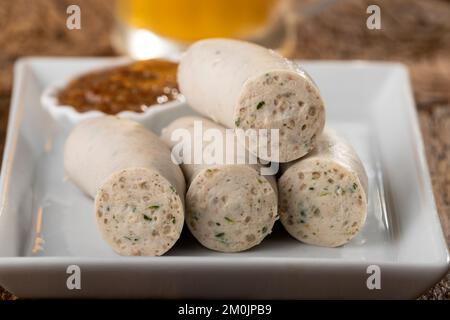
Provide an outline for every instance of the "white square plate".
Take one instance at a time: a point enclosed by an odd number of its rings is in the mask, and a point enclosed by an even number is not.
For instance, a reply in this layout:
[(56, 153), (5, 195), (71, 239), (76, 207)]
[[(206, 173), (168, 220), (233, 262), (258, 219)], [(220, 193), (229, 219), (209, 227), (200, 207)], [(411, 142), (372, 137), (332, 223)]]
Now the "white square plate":
[[(101, 239), (96, 226), (92, 202), (72, 184), (64, 179), (62, 149), (68, 130), (58, 126), (40, 106), (40, 94), (48, 84), (94, 67), (108, 64), (115, 59), (81, 58), (26, 58), (16, 64), (14, 89), (1, 180), (0, 245), (0, 284), (20, 297), (98, 297), (215, 298), (415, 298), (440, 279), (448, 270), (449, 258), (435, 205), (407, 71), (399, 64), (356, 62), (307, 62), (301, 63), (318, 84), (327, 105), (327, 121), (352, 143), (365, 164), (370, 180), (368, 221), (360, 234), (347, 245), (339, 248), (323, 248), (302, 244), (287, 235), (279, 223), (272, 234), (259, 246), (247, 252), (229, 254), (214, 252), (201, 247), (185, 229), (182, 237), (167, 255), (160, 257), (122, 257), (115, 254)], [(177, 108), (157, 113), (146, 125), (157, 133), (173, 119), (193, 112), (181, 103)], [(68, 265), (78, 265), (81, 270), (81, 290), (69, 290), (66, 286)], [(377, 265), (380, 269), (381, 289), (369, 290), (367, 267)]]

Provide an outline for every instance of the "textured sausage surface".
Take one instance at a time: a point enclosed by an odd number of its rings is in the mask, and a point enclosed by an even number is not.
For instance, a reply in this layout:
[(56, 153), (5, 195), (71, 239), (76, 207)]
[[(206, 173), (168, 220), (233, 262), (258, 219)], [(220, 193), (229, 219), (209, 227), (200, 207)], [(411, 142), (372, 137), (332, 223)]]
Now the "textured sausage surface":
[(306, 157), (292, 163), (286, 164), (282, 167), (283, 173), (278, 182), (280, 210), (280, 220), (288, 232), (295, 238), (305, 243), (322, 246), (334, 247), (342, 245), (351, 240), (361, 229), (365, 222), (367, 211), (367, 176), (361, 161), (351, 146), (338, 136), (333, 131), (326, 129), (318, 139), (316, 149)]
[(270, 233), (277, 218), (277, 203), (275, 190), (267, 180), (252, 168), (244, 165), (228, 165), (208, 168), (201, 171), (193, 180), (186, 195), (186, 221), (189, 229), (201, 244), (210, 249), (225, 252), (236, 252), (246, 250), (257, 245)]
[[(249, 249), (260, 243), (271, 231), (277, 218), (277, 202), (276, 183), (273, 176), (260, 176), (258, 165), (238, 164), (193, 164), (183, 163), (181, 166), (189, 183), (189, 187), (186, 197), (186, 222), (189, 229), (196, 239), (204, 246), (210, 249), (225, 252), (236, 252)], [(194, 121), (201, 121), (204, 129), (216, 129), (223, 133), (225, 129), (221, 126), (199, 117), (185, 117), (176, 120), (163, 130), (163, 138), (172, 148), (175, 142), (170, 140), (172, 132), (177, 129), (186, 129), (193, 137)], [(193, 157), (193, 149), (183, 152), (184, 160), (188, 160), (188, 153)], [(209, 145), (205, 141), (202, 151), (206, 151)]]
[(104, 239), (118, 253), (124, 255), (161, 255), (173, 246), (180, 235), (184, 220), (183, 202), (185, 191), (185, 182), (181, 169), (171, 161), (169, 148), (155, 135), (139, 124), (132, 121), (109, 116), (84, 121), (73, 129), (66, 142), (64, 160), (66, 174), (80, 189), (95, 199), (95, 209), (98, 226)]
[(115, 251), (122, 255), (141, 255), (148, 256), (161, 255), (170, 249), (179, 237), (181, 233), (184, 221), (183, 204), (174, 187), (156, 171), (146, 168), (129, 168), (114, 173), (103, 183), (96, 196), (95, 201), (96, 216), (99, 229), (104, 240), (108, 242)]
[[(317, 87), (309, 76), (296, 64), (269, 50), (254, 44), (236, 40), (216, 39), (209, 39), (194, 43), (182, 57), (178, 71), (178, 80), (181, 91), (191, 106), (200, 113), (229, 128), (256, 129), (279, 129), (279, 162), (288, 162), (302, 157), (314, 148), (316, 138), (324, 128), (325, 114), (324, 104)], [(250, 151), (256, 153), (255, 145), (249, 145)], [(258, 155), (267, 160), (274, 159), (270, 156)]]

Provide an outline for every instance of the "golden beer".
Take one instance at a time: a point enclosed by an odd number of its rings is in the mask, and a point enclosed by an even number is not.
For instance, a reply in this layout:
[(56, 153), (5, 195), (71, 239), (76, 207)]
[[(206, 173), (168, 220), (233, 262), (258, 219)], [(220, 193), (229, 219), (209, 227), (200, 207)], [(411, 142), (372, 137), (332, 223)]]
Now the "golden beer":
[(136, 30), (148, 30), (152, 34), (170, 41), (185, 44), (204, 38), (216, 37), (245, 38), (250, 37), (265, 28), (273, 13), (278, 0), (117, 0), (117, 17), (121, 27)]

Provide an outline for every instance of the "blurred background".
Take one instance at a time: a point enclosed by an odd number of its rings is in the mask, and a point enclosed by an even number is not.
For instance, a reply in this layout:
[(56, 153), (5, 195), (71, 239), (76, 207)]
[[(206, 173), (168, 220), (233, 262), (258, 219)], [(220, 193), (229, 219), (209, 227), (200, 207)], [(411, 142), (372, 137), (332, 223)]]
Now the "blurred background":
[[(407, 65), (410, 72), (436, 200), (447, 242), (450, 242), (450, 0), (207, 0), (69, 0), (0, 0), (0, 151), (4, 147), (13, 77), (13, 63), (22, 56), (101, 56), (128, 55), (140, 59), (163, 56), (175, 56), (192, 41), (209, 37), (230, 37), (250, 40), (278, 50), (290, 58), (309, 59), (360, 59), (397, 61)], [(442, 281), (423, 295), (420, 299), (450, 299), (450, 278), (448, 274)], [(81, 10), (81, 29), (69, 30), (66, 25), (68, 6), (77, 4)], [(381, 13), (381, 29), (370, 30), (365, 24), (369, 16), (366, 9), (371, 5), (378, 5)], [(0, 287), (0, 299), (16, 298)]]

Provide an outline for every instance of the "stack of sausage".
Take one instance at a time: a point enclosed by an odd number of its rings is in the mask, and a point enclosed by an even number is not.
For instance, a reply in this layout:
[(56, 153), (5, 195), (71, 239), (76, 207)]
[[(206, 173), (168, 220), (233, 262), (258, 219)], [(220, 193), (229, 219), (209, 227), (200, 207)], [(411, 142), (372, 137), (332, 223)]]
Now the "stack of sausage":
[[(299, 66), (274, 52), (253, 44), (235, 40), (211, 39), (194, 43), (182, 57), (178, 71), (179, 88), (191, 107), (206, 118), (196, 117), (178, 118), (164, 129), (160, 139), (137, 123), (109, 116), (86, 121), (77, 126), (67, 140), (65, 150), (65, 166), (68, 176), (83, 190), (94, 198), (97, 221), (103, 238), (121, 255), (161, 255), (171, 248), (180, 236), (184, 221), (195, 238), (206, 248), (224, 252), (236, 252), (249, 249), (259, 244), (271, 232), (277, 217), (292, 237), (308, 244), (332, 247), (340, 246), (351, 240), (364, 225), (367, 209), (367, 177), (362, 163), (350, 145), (325, 126), (325, 107), (316, 84)], [(170, 148), (174, 148), (173, 133), (178, 129), (184, 129), (194, 137), (194, 124), (197, 120), (206, 128), (217, 129), (226, 138), (225, 128), (249, 130), (271, 129), (277, 132), (277, 152), (272, 152), (263, 160), (280, 162), (279, 176), (262, 175), (261, 165), (250, 163), (196, 163), (190, 158), (196, 150), (192, 145), (182, 155), (181, 168), (171, 160)], [(259, 155), (255, 145), (247, 144), (249, 154)], [(209, 144), (204, 143), (203, 154)]]

